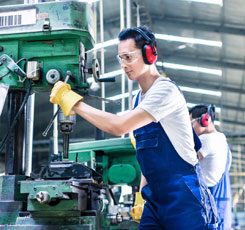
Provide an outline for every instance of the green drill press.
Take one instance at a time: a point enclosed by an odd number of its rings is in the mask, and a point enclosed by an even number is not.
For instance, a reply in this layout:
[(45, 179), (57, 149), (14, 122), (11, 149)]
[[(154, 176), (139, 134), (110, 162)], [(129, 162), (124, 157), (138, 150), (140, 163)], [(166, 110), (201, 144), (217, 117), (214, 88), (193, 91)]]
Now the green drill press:
[(44, 166), (38, 171), (33, 170), (29, 175), (25, 170), (31, 160), (31, 151), (26, 147), (31, 145), (31, 132), (26, 123), (28, 112), (24, 112), (24, 108), (28, 99), (32, 92), (49, 91), (58, 80), (67, 81), (73, 89), (81, 94), (86, 94), (89, 87), (86, 77), (86, 73), (93, 73), (95, 79), (99, 80), (99, 67), (97, 61), (93, 59), (90, 68), (87, 63), (86, 50), (92, 49), (94, 44), (93, 35), (93, 11), (90, 4), (73, 1), (53, 2), (28, 5), (21, 5), (0, 7), (0, 86), (8, 86), (7, 106), (8, 104), (9, 130), (8, 135), (2, 140), (0, 148), (4, 147), (5, 157), (5, 175), (0, 177), (0, 229), (98, 229), (136, 229), (136, 225), (129, 217), (129, 205), (119, 205), (112, 193), (111, 186), (119, 184), (127, 184), (135, 187), (139, 184), (140, 170), (134, 156), (135, 152), (128, 138), (124, 139), (114, 139), (73, 145), (69, 152), (69, 140), (68, 135), (72, 128), (74, 121), (68, 117), (61, 118), (61, 125), (64, 136), (63, 160), (54, 162)]

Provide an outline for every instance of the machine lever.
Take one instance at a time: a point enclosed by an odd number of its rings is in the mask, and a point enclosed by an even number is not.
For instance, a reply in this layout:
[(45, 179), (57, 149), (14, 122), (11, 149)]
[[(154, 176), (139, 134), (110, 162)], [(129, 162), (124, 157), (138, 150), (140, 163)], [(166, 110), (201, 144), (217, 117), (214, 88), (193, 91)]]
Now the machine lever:
[[(42, 136), (46, 137), (50, 129), (51, 128), (56, 117), (60, 111), (60, 107), (59, 106), (56, 112), (51, 119), (48, 125), (45, 130), (42, 134)], [(64, 82), (67, 83), (71, 75), (72, 75), (70, 71), (67, 71), (67, 74)]]
[(58, 114), (60, 110), (60, 108), (59, 106), (56, 112), (51, 119), (48, 125), (45, 130), (42, 134), (42, 136), (46, 137), (49, 131), (53, 124), (54, 119), (55, 119)]

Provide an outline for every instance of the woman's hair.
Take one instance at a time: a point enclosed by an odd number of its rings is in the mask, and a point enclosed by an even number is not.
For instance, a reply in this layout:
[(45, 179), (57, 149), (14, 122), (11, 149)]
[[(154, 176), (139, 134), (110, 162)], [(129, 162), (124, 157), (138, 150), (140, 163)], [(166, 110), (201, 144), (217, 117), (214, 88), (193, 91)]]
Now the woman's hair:
[(137, 48), (141, 49), (145, 44), (149, 43), (146, 39), (141, 33), (142, 33), (147, 36), (150, 40), (150, 43), (153, 47), (156, 47), (156, 40), (154, 35), (150, 29), (146, 26), (139, 26), (141, 27), (128, 28), (124, 29), (119, 33), (118, 37), (119, 41), (121, 41), (129, 39), (134, 39), (135, 43)]

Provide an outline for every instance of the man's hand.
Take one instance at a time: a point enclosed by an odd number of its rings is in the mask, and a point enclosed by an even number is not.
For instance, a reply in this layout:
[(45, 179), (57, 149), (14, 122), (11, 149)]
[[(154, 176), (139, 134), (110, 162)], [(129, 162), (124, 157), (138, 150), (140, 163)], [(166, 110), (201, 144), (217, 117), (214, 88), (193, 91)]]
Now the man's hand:
[(83, 99), (83, 97), (76, 93), (72, 91), (70, 85), (61, 81), (58, 81), (54, 86), (51, 92), (50, 98), (50, 102), (54, 104), (58, 104), (61, 108), (65, 116), (66, 116), (70, 115), (72, 109), (75, 104), (79, 101)]
[(142, 197), (140, 192), (136, 192), (135, 196), (135, 200), (134, 207), (132, 207), (131, 211), (131, 215), (134, 221), (138, 222), (139, 223), (141, 218), (144, 206), (145, 201), (144, 200)]

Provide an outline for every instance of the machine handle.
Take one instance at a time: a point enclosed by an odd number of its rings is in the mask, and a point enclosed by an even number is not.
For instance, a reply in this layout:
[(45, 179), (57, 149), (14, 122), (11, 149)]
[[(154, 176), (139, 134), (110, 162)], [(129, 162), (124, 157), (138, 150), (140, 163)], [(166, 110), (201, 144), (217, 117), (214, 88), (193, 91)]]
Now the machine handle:
[(105, 78), (100, 78), (96, 81), (101, 82), (115, 82), (115, 77), (109, 77)]
[[(56, 117), (60, 111), (61, 110), (59, 106), (56, 112), (51, 119), (48, 125), (45, 130), (42, 134), (42, 136), (46, 137), (50, 129), (51, 128)], [(65, 79), (64, 82), (67, 83), (69, 79), (72, 74), (70, 71), (67, 71), (67, 74)]]

